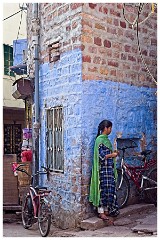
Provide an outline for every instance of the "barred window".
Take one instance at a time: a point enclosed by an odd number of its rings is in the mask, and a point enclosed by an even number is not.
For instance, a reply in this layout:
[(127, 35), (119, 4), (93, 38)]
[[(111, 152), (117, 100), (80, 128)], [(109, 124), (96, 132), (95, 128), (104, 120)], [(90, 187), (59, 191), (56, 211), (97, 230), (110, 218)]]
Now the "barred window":
[(47, 157), (47, 165), (55, 171), (63, 172), (64, 168), (64, 160), (63, 141), (63, 107), (59, 106), (61, 107), (55, 107), (51, 109), (47, 110), (47, 130), (46, 134), (47, 148), (46, 147), (47, 153), (46, 152)]

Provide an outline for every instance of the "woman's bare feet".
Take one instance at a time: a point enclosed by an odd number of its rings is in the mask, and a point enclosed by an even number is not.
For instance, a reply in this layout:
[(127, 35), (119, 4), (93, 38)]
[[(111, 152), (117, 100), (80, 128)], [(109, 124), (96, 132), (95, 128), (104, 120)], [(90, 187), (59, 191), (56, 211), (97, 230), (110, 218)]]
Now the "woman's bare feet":
[(104, 221), (108, 222), (109, 225), (113, 225), (113, 220), (109, 217), (107, 217), (104, 213), (100, 213), (99, 215), (99, 219), (100, 218)]

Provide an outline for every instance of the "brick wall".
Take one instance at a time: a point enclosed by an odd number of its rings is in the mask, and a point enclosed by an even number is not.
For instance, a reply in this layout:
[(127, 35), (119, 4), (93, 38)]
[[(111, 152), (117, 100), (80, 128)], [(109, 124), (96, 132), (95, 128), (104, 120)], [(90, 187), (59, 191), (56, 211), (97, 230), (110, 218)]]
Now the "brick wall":
[[(105, 80), (109, 79), (117, 82), (121, 82), (139, 86), (150, 86), (155, 87), (155, 83), (151, 81), (151, 77), (147, 74), (146, 70), (139, 54), (136, 33), (136, 26), (132, 29), (131, 25), (126, 22), (122, 14), (123, 4), (107, 3), (99, 3), (95, 4), (91, 3), (87, 3), (83, 5), (82, 22), (82, 33), (83, 55), (83, 80), (87, 80), (98, 79)], [(156, 69), (157, 49), (157, 32), (156, 13), (154, 13), (147, 21), (139, 25), (139, 38), (143, 56), (148, 67), (155, 79), (157, 76)], [(136, 16), (136, 12), (133, 7), (125, 7), (125, 15), (130, 22), (133, 22)], [(147, 4), (139, 17), (141, 21), (151, 12), (151, 4)]]
[[(140, 59), (137, 48), (135, 30), (131, 29), (122, 17), (122, 4), (70, 3), (39, 3), (40, 11), (40, 69), (39, 73), (40, 79), (40, 117), (41, 121), (40, 142), (40, 150), (41, 164), (45, 163), (46, 153), (45, 151), (46, 109), (62, 104), (64, 111), (64, 174), (53, 174), (49, 182), (45, 181), (53, 191), (51, 199), (52, 203), (53, 214), (58, 225), (63, 228), (67, 228), (78, 224), (82, 218), (86, 218), (91, 215), (93, 210), (88, 201), (89, 187), (93, 155), (93, 148), (99, 122), (106, 118), (113, 122), (113, 131), (110, 137), (113, 144), (115, 140), (118, 136), (123, 137), (134, 136), (140, 139), (144, 136), (147, 146), (156, 145), (156, 90), (155, 86), (148, 76)], [(145, 59), (154, 77), (156, 77), (156, 28), (156, 13), (145, 26), (140, 26), (140, 33)], [(29, 73), (32, 77), (34, 73), (32, 36), (34, 31), (31, 20), (32, 4), (30, 4), (28, 14), (28, 34), (29, 52), (28, 59)], [(54, 63), (49, 63), (49, 58), (48, 45), (52, 44), (57, 39), (59, 39), (60, 47), (60, 60)], [(131, 22), (135, 14), (131, 8), (127, 8), (127, 17), (130, 12), (129, 19)], [(148, 10), (150, 9), (146, 9), (145, 17)]]

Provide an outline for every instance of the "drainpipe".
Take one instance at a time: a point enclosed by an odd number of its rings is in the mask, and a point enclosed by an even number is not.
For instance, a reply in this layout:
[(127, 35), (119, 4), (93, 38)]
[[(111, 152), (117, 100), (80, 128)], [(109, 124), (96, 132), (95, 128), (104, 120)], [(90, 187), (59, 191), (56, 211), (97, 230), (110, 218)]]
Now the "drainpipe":
[[(32, 21), (33, 27), (33, 35), (32, 40), (34, 44), (34, 52), (35, 70), (35, 94), (34, 98), (35, 108), (35, 115), (33, 121), (33, 158), (32, 171), (34, 175), (39, 169), (39, 135), (40, 127), (39, 100), (39, 28), (40, 30), (39, 24), (38, 7), (38, 3), (34, 3), (33, 6), (33, 17)], [(34, 183), (33, 181), (34, 186), (39, 185), (39, 177), (38, 174), (34, 179)]]

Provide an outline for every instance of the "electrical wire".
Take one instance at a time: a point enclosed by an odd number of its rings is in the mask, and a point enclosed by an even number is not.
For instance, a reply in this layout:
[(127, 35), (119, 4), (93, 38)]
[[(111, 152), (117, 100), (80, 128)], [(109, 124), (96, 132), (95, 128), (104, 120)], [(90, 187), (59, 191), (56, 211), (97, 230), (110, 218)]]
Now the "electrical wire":
[(139, 38), (139, 33), (138, 29), (139, 25), (139, 17), (140, 13), (138, 10), (137, 21), (137, 32), (136, 30), (137, 34), (137, 38), (138, 48), (140, 55), (142, 61), (148, 73), (151, 77), (155, 84), (157, 85), (157, 82), (151, 73), (147, 65), (144, 60), (141, 50)]
[(21, 14), (20, 21), (17, 35), (17, 38), (15, 42), (15, 48), (13, 60), (15, 58), (16, 50), (16, 46), (19, 35), (22, 22), (23, 11), (22, 9)]
[(4, 19), (2, 20), (4, 21), (8, 19), (21, 12), (22, 11), (24, 10), (22, 8), (21, 10), (11, 15)]
[(143, 23), (150, 17), (152, 13), (154, 13), (156, 5), (157, 4), (152, 4), (151, 7), (151, 11), (148, 15), (143, 21), (139, 22), (139, 17), (143, 9), (144, 5), (144, 3), (140, 3), (138, 9), (137, 17), (135, 19), (132, 23), (126, 18), (125, 13), (125, 4), (123, 4), (123, 14), (124, 18), (132, 27), (133, 28), (136, 24), (137, 29), (136, 30), (137, 41), (139, 53), (142, 61), (148, 73), (151, 77), (151, 78), (156, 85), (157, 85), (157, 82), (151, 73), (143, 57), (140, 45), (139, 37), (139, 33), (138, 29), (139, 25)]
[[(125, 8), (126, 4), (124, 2), (123, 7), (123, 16), (127, 23), (129, 23), (132, 27), (132, 28), (137, 24), (138, 16), (137, 16), (133, 22), (131, 22), (126, 18), (125, 13)], [(152, 4), (151, 7), (151, 11), (148, 15), (143, 21), (139, 22), (139, 25), (143, 23), (154, 13), (156, 6), (156, 4)], [(143, 9), (144, 5), (144, 3), (140, 3), (139, 5), (139, 9), (138, 12), (141, 13)]]

